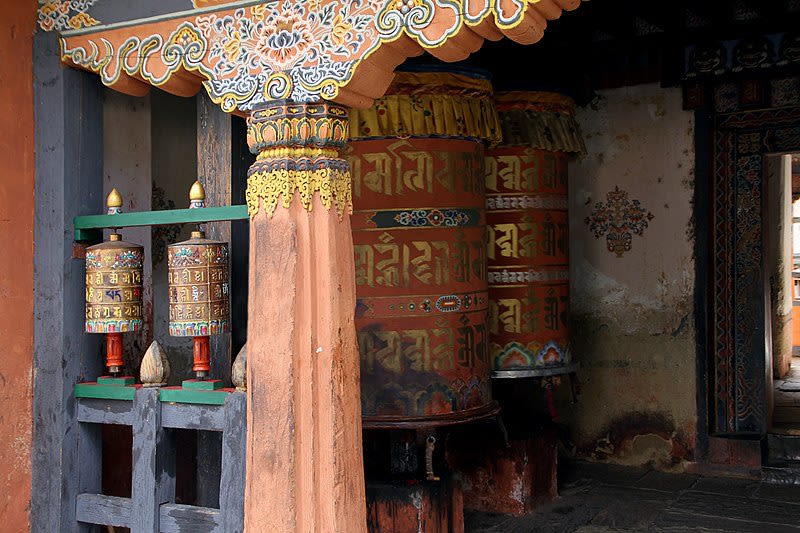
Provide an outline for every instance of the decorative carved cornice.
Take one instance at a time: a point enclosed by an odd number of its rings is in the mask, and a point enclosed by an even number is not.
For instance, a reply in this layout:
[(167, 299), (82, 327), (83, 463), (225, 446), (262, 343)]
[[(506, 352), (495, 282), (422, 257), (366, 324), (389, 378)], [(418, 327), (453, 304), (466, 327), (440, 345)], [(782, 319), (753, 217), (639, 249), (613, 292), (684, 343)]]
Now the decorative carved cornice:
[(348, 121), (346, 108), (329, 102), (309, 104), (288, 102), (273, 102), (252, 112), (248, 118), (248, 144), (252, 152), (257, 154), (257, 159), (248, 172), (246, 199), (251, 218), (263, 210), (270, 218), (281, 201), (283, 207), (288, 208), (297, 193), (304, 208), (310, 211), (314, 194), (319, 194), (320, 201), (326, 209), (336, 208), (340, 217), (352, 212), (351, 185), (351, 175), (348, 163), (339, 157), (339, 149), (343, 147), (348, 136)]
[(142, 94), (150, 84), (180, 95), (194, 94), (202, 81), (214, 101), (227, 111), (248, 111), (274, 100), (289, 99), (299, 102), (334, 100), (349, 106), (367, 107), (384, 91), (393, 78), (393, 69), (407, 58), (426, 51), (447, 62), (463, 59), (480, 48), (484, 39), (497, 40), (505, 36), (526, 45), (540, 40), (548, 21), (559, 17), (563, 9), (575, 9), (581, 0), (269, 0), (257, 5), (188, 16), (134, 25), (67, 33), (62, 39), (62, 61), (100, 74), (105, 84), (133, 94)]

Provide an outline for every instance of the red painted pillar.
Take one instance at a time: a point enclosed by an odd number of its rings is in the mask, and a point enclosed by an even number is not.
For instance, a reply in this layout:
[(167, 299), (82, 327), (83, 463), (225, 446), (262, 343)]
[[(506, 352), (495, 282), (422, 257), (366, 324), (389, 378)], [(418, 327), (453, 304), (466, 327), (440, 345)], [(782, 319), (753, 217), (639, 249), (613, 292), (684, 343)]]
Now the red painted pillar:
[(7, 256), (0, 279), (0, 292), (3, 296), (0, 308), (0, 336), (4, 345), (4, 354), (0, 361), (0, 413), (0, 455), (3, 459), (3, 472), (0, 478), (0, 515), (4, 526), (19, 531), (28, 531), (31, 491), (32, 404), (34, 304), (33, 241), (34, 219), (34, 164), (33, 45), (32, 41), (37, 17), (35, 2), (11, 2), (4, 5), (4, 31), (0, 32), (0, 128), (3, 141), (0, 145), (0, 214), (0, 243)]
[(366, 533), (359, 384), (359, 360), (354, 325), (355, 291), (353, 248), (349, 216), (351, 206), (349, 165), (337, 156), (347, 137), (347, 109), (334, 104), (300, 104), (277, 102), (253, 111), (248, 118), (248, 145), (258, 157), (248, 176), (247, 200), (251, 217), (248, 346), (248, 414), (245, 531), (279, 533), (299, 532)]

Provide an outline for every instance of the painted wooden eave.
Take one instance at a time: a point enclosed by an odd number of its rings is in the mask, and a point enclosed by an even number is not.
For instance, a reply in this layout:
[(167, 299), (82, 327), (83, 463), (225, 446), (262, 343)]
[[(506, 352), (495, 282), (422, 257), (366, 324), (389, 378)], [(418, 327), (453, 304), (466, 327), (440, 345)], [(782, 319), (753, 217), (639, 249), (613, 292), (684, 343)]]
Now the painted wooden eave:
[[(307, 0), (285, 3), (244, 1), (215, 5), (200, 1), (200, 9), (183, 10), (142, 19), (112, 22), (65, 31), (61, 34), (61, 56), (63, 63), (98, 73), (106, 85), (125, 93), (141, 97), (153, 85), (178, 96), (193, 96), (204, 84), (212, 100), (228, 112), (245, 112), (270, 100), (285, 99), (304, 101), (327, 99), (352, 107), (367, 108), (383, 94), (394, 76), (394, 69), (408, 58), (427, 52), (446, 63), (463, 60), (481, 48), (485, 40), (495, 41), (506, 37), (522, 44), (533, 44), (542, 38), (549, 21), (559, 18), (563, 11), (577, 9), (581, 0), (464, 0), (463, 11), (443, 2), (426, 3), (419, 0), (365, 0), (357, 4), (340, 0)], [(291, 38), (294, 46), (275, 47)], [(413, 19), (414, 9), (421, 18)]]

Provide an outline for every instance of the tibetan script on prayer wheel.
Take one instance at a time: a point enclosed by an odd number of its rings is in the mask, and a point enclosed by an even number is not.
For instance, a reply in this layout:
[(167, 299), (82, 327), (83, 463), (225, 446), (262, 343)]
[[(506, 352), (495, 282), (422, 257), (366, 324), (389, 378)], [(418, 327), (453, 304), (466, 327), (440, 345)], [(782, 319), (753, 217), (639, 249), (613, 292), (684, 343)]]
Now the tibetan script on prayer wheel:
[(169, 334), (173, 336), (206, 336), (229, 332), (230, 328), (229, 315), (229, 257), (228, 244), (203, 238), (201, 232), (192, 232), (192, 239), (168, 246), (169, 320)]
[(498, 96), (498, 108), (504, 135), (504, 143), (486, 153), (487, 224), (488, 228), (487, 258), (488, 264), (490, 354), (494, 370), (525, 370), (564, 366), (570, 363), (568, 322), (569, 288), (567, 182), (568, 153), (582, 150), (582, 142), (574, 122), (572, 102), (567, 98), (549, 93), (510, 93)]
[[(349, 160), (352, 168), (354, 213), (351, 219), (354, 238), (357, 297), (356, 324), (361, 360), (362, 412), (364, 427), (421, 427), (458, 423), (491, 415), (497, 410), (490, 394), (489, 338), (486, 323), (489, 302), (487, 292), (484, 157), (483, 132), (490, 130), (496, 119), (493, 108), (484, 109), (489, 116), (471, 121), (476, 130), (475, 139), (466, 133), (433, 138), (436, 131), (418, 127), (410, 97), (402, 98), (409, 85), (425, 93), (417, 104), (424, 108), (430, 93), (436, 93), (440, 99), (452, 98), (448, 105), (457, 107), (466, 100), (473, 106), (475, 84), (490, 92), (489, 82), (467, 78), (465, 94), (456, 92), (461, 77), (438, 72), (424, 88), (413, 84), (422, 73), (400, 74), (384, 100), (377, 101), (373, 116), (359, 116), (362, 129), (379, 138), (361, 138), (351, 142)], [(400, 123), (386, 123), (381, 110), (394, 117), (409, 113), (404, 123), (410, 127), (404, 136), (397, 135)]]
[(143, 247), (139, 245), (128, 243), (121, 240), (119, 234), (113, 233), (110, 240), (88, 248), (86, 254), (86, 309), (85, 328), (88, 333), (120, 333), (140, 330), (142, 324), (142, 291)]

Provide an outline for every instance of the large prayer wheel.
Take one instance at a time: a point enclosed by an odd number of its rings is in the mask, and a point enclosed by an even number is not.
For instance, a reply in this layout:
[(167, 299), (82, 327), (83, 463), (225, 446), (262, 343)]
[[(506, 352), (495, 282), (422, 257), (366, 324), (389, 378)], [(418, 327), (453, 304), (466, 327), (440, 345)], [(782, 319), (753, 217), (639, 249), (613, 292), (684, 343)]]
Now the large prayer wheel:
[(567, 165), (569, 156), (586, 151), (574, 117), (574, 102), (560, 94), (533, 92), (498, 93), (496, 100), (503, 136), (503, 142), (486, 153), (487, 223), (488, 227), (489, 329), (491, 362), (496, 376), (513, 377), (536, 371), (566, 367), (571, 363), (568, 328), (569, 296)]
[(474, 72), (399, 72), (386, 95), (367, 111), (352, 110), (350, 156), (353, 175), (353, 216), (357, 293), (356, 323), (361, 360), (362, 413), (365, 428), (398, 427), (419, 428), (460, 423), (492, 415), (498, 411), (490, 392), (489, 340), (486, 325), (488, 307), (486, 261), (484, 144), (500, 140), (490, 81)]

